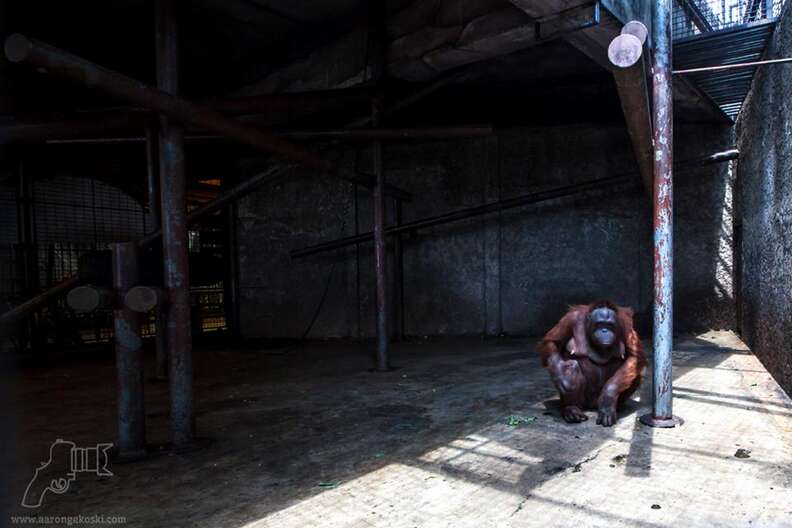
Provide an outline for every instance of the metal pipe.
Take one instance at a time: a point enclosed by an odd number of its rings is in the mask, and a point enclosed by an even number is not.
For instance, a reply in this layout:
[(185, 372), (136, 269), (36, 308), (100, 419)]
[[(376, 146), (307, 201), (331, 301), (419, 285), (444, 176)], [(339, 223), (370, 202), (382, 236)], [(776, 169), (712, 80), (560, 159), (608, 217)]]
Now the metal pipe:
[(156, 121), (151, 121), (145, 129), (146, 133), (145, 137), (146, 149), (147, 173), (147, 189), (149, 213), (152, 218), (153, 224), (157, 229), (161, 227), (160, 186), (159, 163), (158, 145), (159, 137), (159, 132)]
[[(453, 71), (444, 75), (427, 85), (393, 103), (386, 106), (383, 112), (383, 117), (388, 117), (401, 111), (417, 103), (438, 90), (443, 88), (448, 85), (462, 80), (473, 74), (475, 70), (474, 67), (466, 67), (461, 70)], [(367, 115), (346, 124), (344, 128), (348, 128), (352, 129), (362, 127), (371, 123), (372, 115)]]
[[(404, 309), (404, 273), (403, 240), (401, 234), (397, 234), (394, 239), (393, 250), (393, 259), (394, 263), (393, 280), (394, 285), (393, 290), (393, 337), (395, 341), (400, 341), (404, 339), (405, 316)], [(400, 226), (403, 222), (403, 207), (400, 200), (393, 199), (395, 225)]]
[[(454, 222), (519, 207), (599, 189), (610, 188), (616, 185), (630, 182), (635, 176), (634, 172), (627, 173), (537, 192), (491, 203), (455, 211), (386, 228), (386, 235), (390, 236)], [(295, 250), (290, 253), (291, 258), (298, 258), (333, 250), (370, 241), (373, 237), (372, 231)], [(732, 149), (716, 154), (692, 160), (687, 160), (675, 165), (676, 170), (685, 170), (705, 165), (737, 159), (738, 153), (737, 149)]]
[[(88, 112), (54, 120), (42, 121), (28, 121), (6, 120), (0, 123), (0, 136), (2, 142), (21, 141), (36, 141), (54, 139), (66, 140), (94, 136), (105, 136), (112, 133), (121, 134), (131, 131), (138, 131), (148, 126), (152, 119), (151, 112), (131, 109), (109, 110), (98, 112)], [(140, 142), (145, 139), (141, 135)]]
[(239, 270), (237, 228), (238, 216), (238, 209), (237, 204), (232, 202), (224, 208), (224, 225), (226, 237), (224, 246), (225, 260), (225, 271), (223, 305), (228, 335), (234, 340), (239, 339), (240, 335), (239, 314)]
[(236, 98), (208, 100), (203, 105), (228, 115), (238, 115), (262, 113), (269, 113), (278, 111), (308, 113), (312, 113), (337, 108), (354, 103), (367, 103), (378, 94), (369, 87), (353, 87), (349, 88), (325, 90), (249, 96)]
[[(391, 236), (398, 234), (463, 220), (482, 215), (567, 196), (591, 190), (610, 187), (616, 184), (628, 182), (632, 174), (627, 175), (613, 176), (586, 182), (528, 194), (509, 199), (455, 211), (410, 222), (390, 227), (385, 230), (386, 235)], [(373, 232), (367, 232), (357, 235), (315, 245), (292, 251), (290, 254), (292, 258), (298, 258), (333, 250), (373, 240)]]
[(413, 128), (395, 128), (343, 129), (308, 131), (288, 131), (278, 132), (277, 136), (293, 139), (327, 139), (393, 141), (404, 140), (429, 140), (434, 139), (441, 140), (463, 138), (475, 138), (491, 136), (494, 132), (491, 126), (459, 126), (455, 127)]
[(116, 369), (118, 381), (117, 398), (118, 447), (120, 456), (125, 459), (135, 459), (145, 456), (145, 422), (142, 341), (140, 334), (140, 316), (125, 306), (122, 300), (127, 291), (136, 285), (139, 278), (138, 248), (134, 242), (114, 243), (112, 247), (113, 277), (113, 285), (116, 290), (118, 301), (114, 309), (114, 334), (116, 358)]
[[(189, 124), (218, 133), (260, 150), (276, 154), (316, 170), (323, 174), (328, 174), (372, 188), (376, 185), (374, 177), (342, 168), (294, 144), (278, 138), (268, 131), (260, 130), (227, 117), (216, 111), (199, 106), (161, 90), (154, 89), (140, 82), (44, 43), (20, 34), (13, 34), (6, 39), (5, 48), (6, 55), (11, 62), (28, 64), (42, 70), (98, 89), (113, 96), (126, 100), (136, 105), (162, 113), (181, 123)], [(410, 193), (388, 186), (387, 193), (405, 199), (410, 199)]]
[(654, 165), (653, 208), (654, 243), (653, 261), (654, 277), (653, 390), (653, 403), (652, 412), (641, 417), (642, 423), (654, 427), (675, 427), (683, 422), (672, 413), (673, 286), (673, 134), (672, 43), (672, 0), (656, 0), (653, 21), (654, 27), (653, 84), (654, 134)]
[(79, 276), (75, 276), (67, 278), (45, 291), (7, 311), (0, 316), (0, 325), (10, 325), (16, 322), (26, 315), (32, 313), (45, 306), (54, 300), (61, 297), (80, 284)]
[[(376, 304), (376, 322), (377, 342), (376, 369), (381, 372), (389, 370), (388, 308), (387, 275), (386, 263), (387, 255), (387, 245), (385, 231), (385, 218), (386, 208), (384, 192), (385, 176), (383, 158), (383, 147), (381, 141), (375, 141), (372, 147), (372, 155), (373, 171), (378, 181), (373, 193), (374, 217), (374, 229), (373, 236), (375, 244)], [(373, 112), (372, 122), (376, 127), (379, 123), (379, 101), (373, 105)]]
[[(154, 232), (160, 232), (162, 228), (161, 215), (161, 210), (159, 156), (159, 128), (157, 120), (152, 120), (146, 128), (147, 184), (149, 209), (153, 222)], [(167, 379), (168, 365), (167, 342), (167, 322), (164, 309), (158, 308), (155, 313), (155, 366), (154, 379), (163, 380)]]
[[(250, 194), (265, 184), (277, 181), (287, 176), (284, 173), (289, 169), (294, 168), (294, 166), (275, 166), (259, 173), (245, 180), (219, 196), (210, 202), (196, 208), (187, 215), (187, 225), (190, 225), (209, 215), (213, 214), (222, 209), (228, 204)], [(162, 229), (149, 234), (138, 242), (141, 247), (145, 247), (157, 241), (162, 235)]]
[(753, 67), (772, 64), (785, 63), (792, 62), (792, 57), (787, 58), (773, 59), (758, 61), (738, 63), (722, 65), (677, 70), (673, 70), (673, 74), (684, 74), (702, 72), (706, 72), (727, 70)]
[[(376, 286), (376, 339), (377, 343), (376, 360), (376, 370), (382, 372), (389, 371), (389, 312), (387, 274), (387, 242), (385, 233), (386, 223), (385, 178), (383, 147), (382, 141), (375, 140), (372, 145), (372, 168), (377, 182), (373, 192), (374, 232), (374, 247)], [(381, 86), (384, 80), (387, 61), (386, 56), (387, 44), (386, 11), (384, 3), (379, 0), (368, 0), (368, 21), (370, 69), (373, 82)], [(383, 105), (380, 97), (371, 102), (371, 124), (374, 128), (381, 126)]]
[(739, 150), (736, 148), (731, 148), (702, 158), (687, 160), (674, 164), (674, 170), (676, 171), (689, 169), (702, 166), (735, 160), (739, 158)]
[[(491, 126), (483, 125), (473, 126), (418, 128), (336, 129), (314, 130), (291, 130), (271, 131), (275, 137), (299, 140), (369, 141), (373, 140), (390, 141), (433, 140), (443, 140), (487, 137), (495, 133)], [(146, 141), (146, 137), (139, 135), (126, 135), (115, 137), (78, 138), (62, 139), (46, 139), (48, 144), (96, 144), (119, 143), (136, 143)], [(200, 132), (186, 132), (185, 141), (210, 141), (227, 140), (227, 136), (207, 134)], [(0, 125), (0, 135), (4, 128)], [(11, 135), (15, 134), (12, 130)]]
[[(192, 338), (191, 332), (188, 247), (186, 201), (186, 181), (184, 169), (184, 149), (183, 132), (177, 116), (170, 116), (161, 118), (160, 139), (160, 158), (163, 260), (164, 270), (164, 284), (169, 302), (164, 310), (167, 323), (166, 330), (169, 372), (171, 436), (174, 448), (179, 449), (189, 446), (194, 442), (195, 428), (193, 401)], [(176, 0), (161, 0), (156, 3), (155, 31), (156, 42), (157, 83), (162, 93), (178, 94), (180, 73)]]

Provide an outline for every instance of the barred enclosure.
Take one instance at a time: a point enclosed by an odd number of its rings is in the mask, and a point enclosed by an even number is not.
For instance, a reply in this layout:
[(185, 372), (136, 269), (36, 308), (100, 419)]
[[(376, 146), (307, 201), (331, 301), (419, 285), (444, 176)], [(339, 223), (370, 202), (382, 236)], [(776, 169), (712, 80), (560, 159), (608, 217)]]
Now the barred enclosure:
[[(7, 184), (0, 191), (0, 302), (14, 305), (78, 273), (81, 257), (90, 252), (108, 250), (114, 242), (135, 241), (157, 228), (147, 206), (117, 187), (91, 177), (62, 176), (51, 178), (28, 178), (22, 175), (16, 187)], [(86, 314), (75, 313), (64, 300), (60, 299), (32, 317), (19, 345), (24, 348), (106, 343), (113, 338), (112, 309), (102, 309)], [(223, 229), (208, 224), (190, 230), (189, 249), (198, 280), (191, 291), (194, 310), (193, 331), (197, 334), (225, 329), (223, 280), (206, 280), (207, 276), (223, 277), (216, 269), (207, 273), (203, 268), (208, 263), (221, 262), (225, 245)], [(142, 335), (147, 338), (156, 335), (155, 316), (150, 313), (147, 323), (142, 326)]]

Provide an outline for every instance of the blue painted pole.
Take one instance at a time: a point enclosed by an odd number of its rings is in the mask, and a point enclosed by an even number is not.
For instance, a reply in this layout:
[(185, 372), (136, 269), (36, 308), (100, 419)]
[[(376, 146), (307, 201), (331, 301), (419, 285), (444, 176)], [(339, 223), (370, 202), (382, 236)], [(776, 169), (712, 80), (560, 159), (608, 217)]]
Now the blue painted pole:
[(653, 208), (654, 241), (653, 256), (654, 287), (653, 380), (653, 413), (641, 417), (641, 422), (654, 427), (673, 427), (683, 422), (672, 413), (673, 285), (673, 116), (672, 65), (672, 0), (656, 0), (653, 21), (654, 50), (653, 61), (654, 157)]

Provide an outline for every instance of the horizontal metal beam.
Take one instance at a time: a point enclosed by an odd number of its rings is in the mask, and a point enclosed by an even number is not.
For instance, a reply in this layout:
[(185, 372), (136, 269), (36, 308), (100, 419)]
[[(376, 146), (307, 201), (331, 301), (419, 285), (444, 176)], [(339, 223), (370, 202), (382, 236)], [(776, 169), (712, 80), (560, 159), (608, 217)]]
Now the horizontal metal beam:
[[(227, 117), (214, 110), (201, 107), (160, 90), (155, 89), (127, 76), (100, 66), (65, 51), (20, 34), (13, 34), (5, 41), (5, 54), (11, 62), (25, 64), (55, 75), (84, 84), (139, 106), (162, 113), (178, 121), (218, 133), (260, 150), (279, 155), (325, 174), (329, 174), (372, 189), (376, 183), (373, 176), (342, 168), (297, 145), (279, 138), (267, 131), (260, 130)], [(387, 194), (403, 199), (409, 199), (412, 195), (390, 185), (386, 190)]]
[(623, 33), (613, 39), (608, 51), (609, 59), (614, 66), (612, 70), (627, 128), (643, 184), (648, 196), (651, 197), (653, 185), (653, 129), (643, 52), (643, 48), (647, 33), (644, 24), (634, 21), (626, 25), (624, 29), (632, 28), (642, 35), (643, 39), (631, 33)]
[(701, 72), (706, 72), (728, 70), (755, 67), (765, 65), (792, 62), (792, 57), (783, 58), (730, 64), (694, 68), (675, 70), (674, 69), (673, 74), (685, 74)]
[[(627, 182), (629, 176), (619, 175), (590, 181), (585, 183), (566, 186), (546, 191), (542, 191), (488, 204), (477, 206), (390, 227), (385, 230), (385, 234), (389, 236), (453, 222), (523, 206), (548, 200), (568, 196)], [(293, 259), (342, 248), (373, 240), (373, 232), (366, 232), (361, 234), (296, 250), (289, 253)]]
[[(142, 121), (135, 123), (128, 127), (114, 126), (103, 119), (99, 118), (92, 121), (82, 120), (75, 122), (69, 120), (38, 124), (18, 123), (4, 125), (0, 123), (0, 138), (21, 141), (45, 141), (51, 144), (95, 144), (118, 143), (145, 143), (146, 137), (142, 132), (146, 122)], [(468, 126), (417, 128), (326, 129), (322, 130), (286, 130), (272, 131), (273, 136), (294, 140), (385, 141), (440, 140), (474, 138), (491, 136), (494, 132), (491, 126), (484, 125)], [(187, 141), (206, 141), (227, 140), (226, 136), (196, 131), (189, 131), (184, 135)], [(115, 137), (108, 136), (108, 132), (116, 133)], [(123, 120), (119, 117), (118, 124)]]
[(491, 126), (460, 126), (456, 127), (406, 128), (341, 129), (310, 131), (288, 131), (278, 132), (280, 136), (292, 139), (328, 139), (351, 140), (375, 140), (386, 141), (435, 139), (439, 140), (465, 138), (489, 137), (494, 133)]
[(378, 96), (378, 92), (370, 87), (352, 87), (343, 89), (259, 95), (226, 99), (215, 99), (206, 101), (201, 105), (229, 115), (239, 115), (278, 112), (276, 111), (297, 112), (303, 114), (314, 113), (341, 107), (355, 103), (369, 104), (372, 99)]
[(65, 295), (75, 287), (79, 285), (80, 281), (78, 276), (74, 276), (65, 279), (36, 296), (6, 312), (0, 315), (0, 333), (5, 326), (13, 324), (27, 314), (34, 312), (43, 307), (55, 299)]
[[(253, 192), (264, 184), (280, 180), (287, 177), (286, 173), (288, 169), (292, 169), (296, 166), (275, 166), (253, 176), (236, 185), (213, 200), (191, 211), (187, 216), (187, 224), (190, 225), (205, 217), (223, 209), (226, 205), (243, 197), (248, 195)], [(161, 229), (149, 234), (138, 242), (141, 247), (148, 246), (161, 238), (162, 234)]]
[[(560, 198), (631, 182), (635, 174), (631, 173), (613, 176), (528, 194), (509, 199), (464, 209), (441, 215), (434, 216), (389, 227), (384, 231), (388, 237), (425, 228), (449, 223), (554, 199)], [(299, 258), (359, 244), (373, 239), (373, 231), (357, 235), (315, 245), (292, 251), (289, 255), (293, 258)], [(681, 162), (675, 165), (675, 170), (685, 170), (705, 165), (737, 159), (739, 153), (736, 148), (705, 157)]]
[(124, 109), (79, 113), (64, 117), (44, 121), (40, 119), (18, 118), (11, 119), (0, 122), (0, 142), (59, 140), (65, 140), (89, 137), (103, 137), (113, 134), (120, 135), (141, 133), (141, 139), (146, 140), (142, 133), (154, 119), (152, 112), (146, 110)]

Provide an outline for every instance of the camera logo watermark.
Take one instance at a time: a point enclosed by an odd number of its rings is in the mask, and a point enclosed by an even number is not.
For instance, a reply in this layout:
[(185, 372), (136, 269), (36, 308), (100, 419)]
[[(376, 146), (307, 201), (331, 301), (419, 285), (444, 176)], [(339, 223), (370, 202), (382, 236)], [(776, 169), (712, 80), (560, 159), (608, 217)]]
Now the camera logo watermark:
[(57, 439), (50, 445), (49, 458), (37, 468), (23, 495), (21, 506), (28, 508), (37, 508), (41, 506), (47, 491), (57, 494), (62, 494), (68, 491), (70, 485), (77, 477), (77, 473), (90, 473), (100, 476), (110, 477), (114, 474), (108, 470), (108, 452), (113, 443), (101, 443), (93, 447), (79, 447), (73, 442), (61, 439)]

